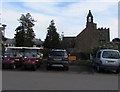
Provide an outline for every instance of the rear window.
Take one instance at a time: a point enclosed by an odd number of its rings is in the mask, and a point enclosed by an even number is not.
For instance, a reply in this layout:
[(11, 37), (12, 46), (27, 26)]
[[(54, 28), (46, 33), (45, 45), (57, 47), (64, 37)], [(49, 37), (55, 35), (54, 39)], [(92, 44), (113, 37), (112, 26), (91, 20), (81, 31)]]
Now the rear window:
[(115, 51), (104, 51), (102, 57), (105, 58), (115, 59), (119, 59), (120, 57), (120, 56), (119, 52)]
[(5, 53), (4, 56), (4, 58), (15, 58), (16, 56), (16, 54), (14, 53)]
[(49, 55), (52, 56), (64, 56), (68, 54), (64, 51), (51, 51)]

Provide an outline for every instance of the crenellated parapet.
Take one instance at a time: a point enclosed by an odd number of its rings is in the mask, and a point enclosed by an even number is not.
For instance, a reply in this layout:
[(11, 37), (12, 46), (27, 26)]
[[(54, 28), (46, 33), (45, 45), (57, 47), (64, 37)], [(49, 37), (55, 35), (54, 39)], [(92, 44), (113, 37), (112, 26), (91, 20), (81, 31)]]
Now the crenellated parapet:
[(109, 28), (104, 27), (106, 28), (100, 27), (102, 28), (98, 28), (98, 30), (109, 30)]

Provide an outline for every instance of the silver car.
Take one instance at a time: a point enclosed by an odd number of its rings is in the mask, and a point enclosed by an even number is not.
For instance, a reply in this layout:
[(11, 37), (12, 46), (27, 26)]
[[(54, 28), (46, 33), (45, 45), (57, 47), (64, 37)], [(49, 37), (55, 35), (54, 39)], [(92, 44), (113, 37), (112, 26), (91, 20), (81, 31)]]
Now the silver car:
[(109, 49), (105, 49), (103, 50), (99, 50), (96, 55), (95, 59), (93, 60), (93, 64), (96, 68), (98, 72), (102, 72), (101, 71), (106, 69), (107, 70), (115, 70), (117, 74), (118, 73), (119, 73), (120, 59), (120, 52), (117, 50)]

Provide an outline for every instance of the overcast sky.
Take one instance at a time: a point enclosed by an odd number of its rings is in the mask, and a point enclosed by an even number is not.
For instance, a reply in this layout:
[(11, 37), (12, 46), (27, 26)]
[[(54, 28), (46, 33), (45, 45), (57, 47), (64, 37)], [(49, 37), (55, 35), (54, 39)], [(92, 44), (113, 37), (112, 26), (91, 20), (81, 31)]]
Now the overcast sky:
[(77, 36), (86, 26), (86, 17), (88, 13), (89, 10), (91, 10), (94, 18), (94, 22), (97, 23), (97, 28), (101, 27), (105, 28), (110, 28), (110, 38), (111, 40), (114, 38), (118, 37), (118, 0), (99, 0), (101, 1), (95, 0), (53, 0), (11, 0), (3, 0), (2, 3), (2, 12), (1, 10), (2, 23), (7, 25), (5, 35), (8, 38), (13, 38), (14, 36), (16, 27), (20, 25), (19, 21), (17, 20), (20, 18), (21, 14), (25, 14), (29, 12), (36, 21), (35, 25), (33, 28), (36, 35), (36, 38), (39, 38), (43, 40), (45, 39), (47, 31), (47, 27), (49, 26), (51, 20), (53, 19), (55, 23), (56, 29), (57, 27), (57, 31), (60, 35), (63, 31), (64, 32), (64, 36)]

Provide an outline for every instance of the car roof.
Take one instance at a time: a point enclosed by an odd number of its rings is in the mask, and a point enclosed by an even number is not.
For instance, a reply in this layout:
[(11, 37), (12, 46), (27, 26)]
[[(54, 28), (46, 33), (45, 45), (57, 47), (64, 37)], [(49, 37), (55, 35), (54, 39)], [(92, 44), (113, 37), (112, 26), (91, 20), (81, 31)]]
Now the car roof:
[(102, 49), (98, 51), (115, 51), (120, 52), (118, 50), (110, 49)]
[(6, 47), (6, 49), (44, 49), (41, 47)]
[(65, 51), (67, 50), (59, 49), (53, 49), (50, 51)]

